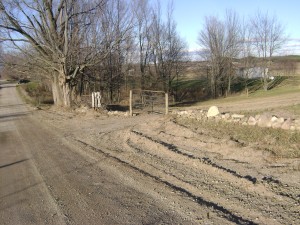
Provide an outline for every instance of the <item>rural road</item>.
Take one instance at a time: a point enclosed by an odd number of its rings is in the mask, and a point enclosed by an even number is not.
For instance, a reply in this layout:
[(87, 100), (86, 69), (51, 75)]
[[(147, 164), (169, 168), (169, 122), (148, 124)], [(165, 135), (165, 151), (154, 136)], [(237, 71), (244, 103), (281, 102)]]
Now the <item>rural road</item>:
[(26, 106), (17, 95), (15, 85), (11, 84), (1, 85), (0, 94), (0, 218), (1, 224), (42, 224), (46, 223), (53, 224), (63, 224), (64, 220), (58, 208), (45, 183), (34, 158), (38, 151), (42, 149), (44, 141), (49, 141), (43, 136), (43, 140), (38, 139), (45, 133), (41, 133), (36, 137), (32, 130), (32, 126), (27, 126), (30, 124), (29, 111)]
[(193, 130), (177, 123), (173, 118), (154, 115), (142, 115), (134, 117), (109, 116), (91, 111), (84, 113), (52, 109), (35, 111), (23, 104), (16, 92), (15, 84), (2, 84), (0, 91), (0, 224), (157, 224), (299, 224), (300, 196), (300, 161), (296, 159), (274, 159), (269, 153), (244, 144), (229, 137), (224, 138), (210, 133), (203, 127)]

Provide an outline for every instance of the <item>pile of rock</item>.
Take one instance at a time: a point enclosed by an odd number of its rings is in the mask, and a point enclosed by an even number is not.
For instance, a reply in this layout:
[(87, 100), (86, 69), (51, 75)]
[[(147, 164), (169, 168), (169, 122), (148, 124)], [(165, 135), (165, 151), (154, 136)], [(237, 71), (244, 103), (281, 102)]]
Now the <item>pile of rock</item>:
[(108, 111), (107, 114), (109, 116), (123, 116), (127, 117), (131, 115), (130, 114), (127, 110), (127, 112), (115, 111)]
[(240, 114), (220, 113), (220, 112), (217, 106), (211, 106), (208, 111), (202, 110), (196, 110), (176, 111), (172, 112), (180, 117), (191, 118), (199, 120), (205, 120), (209, 119), (218, 121), (221, 120), (227, 122), (238, 123), (244, 125), (275, 128), (280, 128), (286, 130), (296, 130), (300, 131), (300, 119), (295, 119), (279, 117), (275, 115), (270, 115), (266, 114), (251, 116), (247, 116)]

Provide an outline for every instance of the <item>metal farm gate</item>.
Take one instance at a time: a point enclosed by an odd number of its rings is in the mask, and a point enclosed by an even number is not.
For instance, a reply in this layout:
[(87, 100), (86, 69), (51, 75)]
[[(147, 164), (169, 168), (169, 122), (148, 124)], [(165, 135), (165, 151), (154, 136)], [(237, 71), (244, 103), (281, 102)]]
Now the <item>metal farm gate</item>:
[(130, 90), (129, 103), (130, 115), (132, 115), (137, 112), (144, 112), (153, 113), (168, 114), (169, 102), (168, 94), (162, 91), (143, 90), (137, 89), (132, 89), (134, 90)]

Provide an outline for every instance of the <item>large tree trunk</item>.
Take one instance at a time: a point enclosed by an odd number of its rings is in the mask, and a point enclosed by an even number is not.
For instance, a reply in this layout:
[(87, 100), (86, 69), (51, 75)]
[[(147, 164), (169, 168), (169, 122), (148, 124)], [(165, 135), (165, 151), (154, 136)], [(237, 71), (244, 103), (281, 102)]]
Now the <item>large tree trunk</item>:
[(61, 90), (60, 91), (59, 79), (57, 74), (56, 74), (54, 75), (53, 76), (51, 81), (52, 83), (52, 91), (54, 103), (56, 105), (63, 106), (63, 98)]
[(63, 72), (62, 72), (54, 75), (52, 79), (52, 89), (54, 104), (58, 106), (69, 107), (71, 107), (72, 100), (72, 93), (70, 85), (67, 81)]
[(72, 93), (71, 88), (69, 84), (69, 83), (64, 82), (62, 85), (62, 88), (64, 100), (64, 106), (67, 107), (71, 107), (72, 102), (71, 98), (72, 100)]

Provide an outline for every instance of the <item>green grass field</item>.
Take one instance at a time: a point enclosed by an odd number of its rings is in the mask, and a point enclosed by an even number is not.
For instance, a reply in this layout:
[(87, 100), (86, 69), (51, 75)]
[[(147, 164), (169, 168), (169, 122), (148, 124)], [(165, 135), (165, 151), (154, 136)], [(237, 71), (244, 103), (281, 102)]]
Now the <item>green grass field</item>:
[[(200, 103), (198, 104), (211, 104), (213, 105), (218, 103), (235, 102), (248, 99), (253, 99), (265, 97), (272, 97), (281, 96), (286, 94), (297, 93), (299, 92), (299, 97), (300, 95), (300, 76), (291, 76), (293, 77), (288, 77), (285, 79), (275, 87), (270, 90), (266, 91), (261, 88), (256, 87), (261, 84), (258, 82), (254, 83), (254, 85), (250, 87), (249, 95), (247, 97), (245, 89), (242, 91), (234, 94), (225, 98), (224, 97), (216, 99), (207, 100)], [(251, 87), (252, 89), (256, 89), (258, 88), (258, 90), (252, 91), (251, 92)]]

